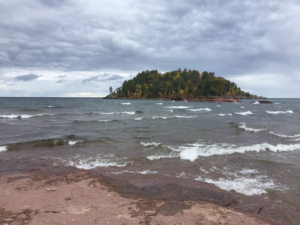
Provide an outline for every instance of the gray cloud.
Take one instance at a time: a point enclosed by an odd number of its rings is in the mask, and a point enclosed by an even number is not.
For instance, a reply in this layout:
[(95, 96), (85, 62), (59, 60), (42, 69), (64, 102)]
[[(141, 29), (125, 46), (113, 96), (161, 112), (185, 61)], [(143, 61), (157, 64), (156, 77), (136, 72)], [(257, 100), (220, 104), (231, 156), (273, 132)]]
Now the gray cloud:
[[(123, 79), (125, 77), (116, 74), (108, 75), (110, 74), (105, 74), (103, 75), (99, 75), (83, 79), (82, 81), (83, 85), (85, 83), (96, 82), (111, 81)], [(103, 78), (104, 77), (106, 78)]]
[(27, 82), (35, 80), (43, 75), (38, 75), (34, 74), (30, 73), (32, 74), (20, 75), (15, 77), (14, 79), (18, 80), (19, 81), (23, 81)]
[[(249, 1), (230, 0), (226, 1), (214, 0), (205, 0), (201, 1), (193, 0), (182, 1), (152, 0), (139, 1), (105, 0), (101, 1), (67, 0), (61, 1), (55, 0), (23, 1), (13, 0), (0, 2), (0, 67), (7, 70), (18, 69), (30, 71), (34, 69), (49, 71), (59, 71), (65, 75), (73, 71), (94, 72), (104, 74), (83, 79), (69, 76), (68, 80), (73, 78), (82, 81), (82, 84), (97, 82), (105, 82), (126, 78), (123, 76), (115, 77), (105, 74), (114, 74), (120, 72), (130, 74), (135, 74), (139, 71), (157, 69), (161, 71), (168, 71), (180, 68), (214, 71), (218, 76), (222, 76), (228, 79), (239, 76), (247, 78), (249, 74), (277, 74), (281, 76), (285, 75), (287, 79), (294, 79), (298, 77), (300, 52), (300, 32), (297, 28), (300, 23), (300, 5), (298, 0), (282, 1), (277, 0)], [(66, 83), (65, 77), (56, 77), (56, 83)]]

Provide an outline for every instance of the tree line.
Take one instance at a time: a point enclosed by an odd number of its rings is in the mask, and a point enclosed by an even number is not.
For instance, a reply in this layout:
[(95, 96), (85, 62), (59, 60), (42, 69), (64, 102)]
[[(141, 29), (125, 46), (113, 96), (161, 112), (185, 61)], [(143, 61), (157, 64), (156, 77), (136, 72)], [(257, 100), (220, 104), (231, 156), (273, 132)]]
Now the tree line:
[(249, 92), (244, 92), (234, 83), (222, 77), (217, 77), (214, 72), (209, 72), (205, 71), (200, 73), (196, 70), (179, 69), (170, 72), (160, 73), (156, 70), (149, 71), (149, 70), (140, 72), (133, 79), (125, 80), (121, 87), (116, 88), (116, 93), (119, 97), (142, 98), (170, 98), (174, 97), (189, 98), (195, 98), (215, 96), (237, 96), (250, 97)]

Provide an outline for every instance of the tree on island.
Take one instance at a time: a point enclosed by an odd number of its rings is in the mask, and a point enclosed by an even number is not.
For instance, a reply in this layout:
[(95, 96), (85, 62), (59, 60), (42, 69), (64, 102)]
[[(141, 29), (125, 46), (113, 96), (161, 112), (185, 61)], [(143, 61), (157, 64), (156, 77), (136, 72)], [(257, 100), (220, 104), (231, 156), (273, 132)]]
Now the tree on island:
[(113, 90), (114, 89), (110, 86), (109, 90), (112, 95)]
[(185, 69), (181, 70), (180, 69), (164, 73), (160, 73), (156, 70), (148, 71), (150, 70), (143, 71), (139, 73), (132, 79), (124, 81), (121, 87), (117, 88), (116, 91), (118, 97), (141, 98), (198, 98), (219, 96), (228, 97), (234, 96), (245, 97), (250, 97), (250, 94), (242, 91), (236, 84), (222, 77), (217, 77), (214, 72), (209, 72), (205, 71), (200, 73), (196, 70), (189, 70)]

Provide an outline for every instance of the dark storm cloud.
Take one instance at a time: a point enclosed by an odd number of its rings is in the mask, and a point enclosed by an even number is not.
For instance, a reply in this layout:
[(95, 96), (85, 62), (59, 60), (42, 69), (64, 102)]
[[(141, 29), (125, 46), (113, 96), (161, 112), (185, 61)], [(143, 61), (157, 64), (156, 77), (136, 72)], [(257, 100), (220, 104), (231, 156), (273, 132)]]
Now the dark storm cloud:
[(38, 75), (34, 74), (30, 73), (32, 74), (22, 75), (18, 76), (13, 79), (15, 79), (19, 81), (23, 81), (27, 82), (35, 80), (43, 75)]
[[(82, 81), (83, 85), (84, 83), (97, 82), (110, 81), (123, 79), (125, 77), (115, 74), (112, 75), (106, 74), (102, 75), (99, 75), (83, 79)], [(103, 78), (104, 77), (106, 78)]]
[[(298, 61), (300, 57), (300, 32), (297, 28), (300, 23), (300, 6), (298, 0), (281, 1), (277, 0), (255, 1), (249, 1), (231, 0), (227, 1), (213, 0), (189, 0), (185, 1), (177, 0), (171, 1), (163, 0), (127, 1), (119, 0), (87, 1), (79, 0), (49, 1), (45, 0), (31, 1), (12, 0), (0, 2), (0, 67), (24, 69), (39, 68), (44, 70), (73, 71), (126, 71), (130, 73), (147, 69), (151, 70), (168, 71), (180, 68), (214, 71), (217, 75), (229, 78), (234, 75), (239, 75), (255, 73), (279, 73), (291, 76), (297, 76), (295, 71), (300, 71), (300, 65)], [(82, 80), (82, 83), (106, 81), (104, 76), (95, 76)], [(64, 82), (60, 78), (57, 82)]]

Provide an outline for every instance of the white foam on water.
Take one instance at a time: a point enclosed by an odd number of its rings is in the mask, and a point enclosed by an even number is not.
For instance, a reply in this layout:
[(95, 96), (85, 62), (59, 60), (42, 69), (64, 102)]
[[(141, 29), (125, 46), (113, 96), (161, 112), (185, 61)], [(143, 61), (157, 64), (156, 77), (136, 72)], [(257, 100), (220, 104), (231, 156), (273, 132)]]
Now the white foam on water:
[(114, 120), (97, 120), (100, 122), (107, 123), (108, 122), (112, 122)]
[(276, 104), (282, 104), (280, 103), (273, 103)]
[(152, 119), (166, 119), (171, 118), (173, 117), (160, 116), (153, 116)]
[(138, 118), (133, 119), (135, 120), (142, 120), (144, 118), (142, 117)]
[(245, 112), (235, 112), (235, 114), (243, 115), (247, 115), (254, 114), (250, 111), (247, 111)]
[(171, 101), (174, 102), (175, 102), (175, 100)]
[(173, 154), (162, 154), (160, 155), (155, 155), (147, 156), (146, 158), (150, 160), (154, 160), (168, 158), (173, 158), (178, 157), (177, 155)]
[(13, 119), (17, 118), (22, 119), (26, 119), (34, 117), (37, 117), (51, 115), (55, 115), (53, 114), (34, 114), (36, 115), (22, 114), (18, 115), (16, 114), (13, 114), (9, 115), (0, 115), (0, 118), (4, 118)]
[(164, 103), (155, 103), (158, 105), (162, 105)]
[(170, 112), (174, 112), (174, 110), (169, 110)]
[(201, 108), (197, 109), (186, 109), (186, 110), (194, 112), (199, 111), (211, 111), (211, 109), (209, 108)]
[(70, 166), (75, 167), (81, 169), (93, 169), (97, 167), (107, 167), (112, 166), (119, 167), (123, 167), (127, 165), (127, 163), (122, 164), (118, 164), (115, 162), (110, 162), (110, 161), (106, 159), (101, 159), (90, 158), (86, 159), (80, 159), (75, 161), (71, 160), (68, 161), (64, 160), (66, 164), (66, 166)]
[(238, 172), (245, 175), (246, 174), (256, 174), (261, 173), (255, 169), (243, 168), (243, 169)]
[(156, 147), (160, 145), (162, 143), (150, 142), (151, 143), (140, 142), (140, 144), (142, 144), (144, 146), (156, 146)]
[(130, 105), (132, 103), (120, 103), (123, 105)]
[(68, 145), (74, 145), (78, 143), (79, 142), (81, 141), (70, 141), (69, 140)]
[(280, 152), (293, 151), (300, 150), (300, 143), (294, 144), (280, 144), (274, 145), (264, 142), (266, 143), (252, 145), (248, 146), (240, 146), (232, 144), (226, 143), (216, 143), (212, 144), (206, 143), (200, 143), (188, 144), (177, 146), (165, 146), (173, 151), (179, 153), (179, 157), (184, 160), (195, 161), (199, 156), (206, 157), (217, 155), (228, 155), (236, 153), (242, 154), (248, 152), (259, 152), (268, 150), (274, 152)]
[(245, 176), (247, 177), (241, 176), (237, 176), (237, 177), (233, 179), (229, 179), (221, 178), (217, 180), (214, 180), (209, 178), (205, 178), (199, 177), (194, 180), (196, 180), (214, 184), (220, 188), (224, 190), (231, 191), (235, 191), (239, 193), (241, 193), (248, 196), (256, 195), (260, 195), (266, 193), (267, 193), (266, 189), (278, 189), (280, 188), (276, 185), (275, 185), (274, 181), (266, 177), (266, 176), (261, 175), (259, 176), (253, 177)]
[(220, 105), (217, 105), (215, 106), (220, 107)]
[(240, 108), (246, 108), (244, 106), (240, 106)]
[(46, 106), (49, 108), (55, 108), (55, 106)]
[(288, 110), (286, 111), (266, 111), (267, 113), (272, 114), (285, 114), (290, 113), (291, 114), (294, 112), (292, 110)]
[(233, 115), (230, 113), (226, 115), (231, 116)]
[(0, 152), (2, 152), (7, 151), (7, 146), (0, 146)]
[(168, 106), (170, 107), (166, 107), (164, 108), (177, 109), (187, 109), (192, 107), (194, 106)]
[(195, 116), (186, 116), (180, 115), (176, 115), (173, 117), (180, 118), (195, 118)]
[(266, 129), (258, 129), (250, 128), (246, 126), (246, 123), (242, 122), (243, 123), (239, 123), (238, 127), (241, 129), (246, 130), (244, 131), (257, 132), (268, 130)]
[(261, 104), (257, 101), (256, 101), (252, 104)]
[(225, 116), (225, 114), (216, 114), (219, 116)]

